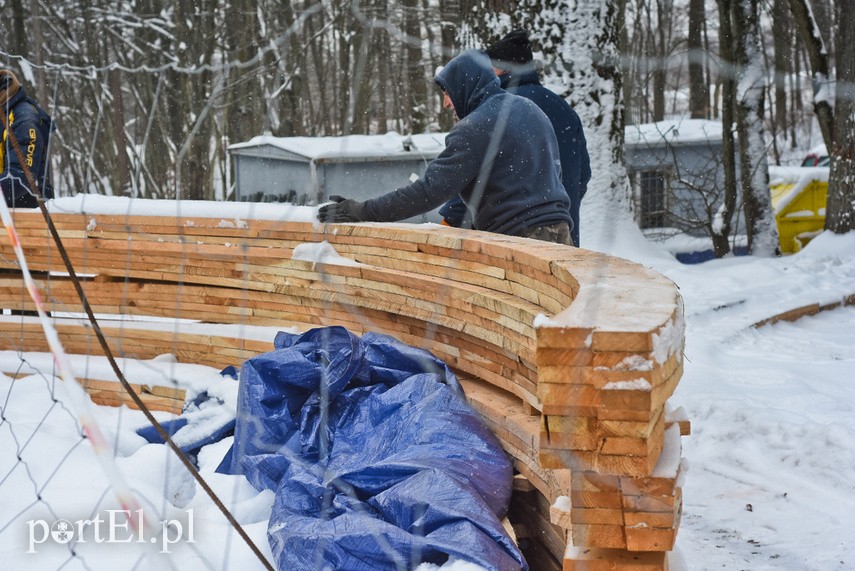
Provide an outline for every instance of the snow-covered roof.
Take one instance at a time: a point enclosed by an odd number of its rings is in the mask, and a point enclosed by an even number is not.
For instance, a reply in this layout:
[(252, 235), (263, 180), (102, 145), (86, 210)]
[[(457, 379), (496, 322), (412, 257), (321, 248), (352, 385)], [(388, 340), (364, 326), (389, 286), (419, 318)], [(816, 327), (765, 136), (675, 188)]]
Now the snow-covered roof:
[[(433, 158), (443, 151), (446, 133), (434, 133), (403, 136), (394, 132), (381, 135), (356, 135), (331, 137), (276, 137), (268, 135), (257, 136), (245, 142), (236, 143), (229, 146), (230, 151), (269, 146), (312, 160), (328, 158), (371, 158), (415, 156)], [(697, 119), (677, 119), (651, 123), (625, 126), (625, 144), (630, 145), (656, 145), (722, 141), (722, 126), (720, 122)]]
[(404, 136), (393, 132), (382, 135), (356, 135), (333, 137), (277, 137), (266, 135), (257, 136), (248, 141), (230, 145), (228, 150), (235, 150), (266, 146), (271, 146), (304, 157), (309, 160), (328, 158), (352, 158), (363, 157), (370, 158), (411, 156), (432, 158), (438, 155), (444, 148), (445, 133), (420, 134)]
[(681, 144), (705, 142), (720, 142), (722, 138), (722, 126), (721, 122), (699, 119), (672, 119), (658, 122), (634, 125), (626, 125), (625, 130), (625, 145), (650, 145)]

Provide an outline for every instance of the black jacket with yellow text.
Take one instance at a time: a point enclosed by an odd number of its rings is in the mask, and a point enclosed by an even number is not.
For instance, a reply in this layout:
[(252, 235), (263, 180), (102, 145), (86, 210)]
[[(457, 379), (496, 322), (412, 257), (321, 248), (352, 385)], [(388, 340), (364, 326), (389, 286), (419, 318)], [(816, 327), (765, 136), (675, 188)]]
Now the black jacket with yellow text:
[(46, 199), (54, 197), (47, 166), (47, 149), (51, 126), (51, 119), (35, 102), (28, 98), (22, 86), (1, 112), (5, 113), (10, 132), (4, 129), (0, 146), (0, 184), (7, 204), (11, 207), (37, 207), (36, 199), (30, 188), (24, 169), (10, 137), (14, 136), (19, 145), (26, 164), (40, 189), (42, 197)]

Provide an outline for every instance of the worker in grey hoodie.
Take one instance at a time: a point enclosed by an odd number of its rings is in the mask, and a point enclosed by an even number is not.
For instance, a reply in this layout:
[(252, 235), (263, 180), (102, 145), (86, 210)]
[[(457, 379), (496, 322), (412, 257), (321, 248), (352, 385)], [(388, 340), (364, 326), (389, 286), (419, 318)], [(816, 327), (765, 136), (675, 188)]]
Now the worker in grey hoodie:
[(457, 194), (461, 197), (470, 213), (474, 229), (569, 244), (572, 221), (569, 212), (569, 200), (562, 184), (558, 145), (554, 131), (547, 117), (532, 101), (509, 93), (502, 89), (486, 55), (479, 51), (467, 51), (457, 56), (436, 75), (435, 82), (444, 93), (444, 106), (453, 108), (459, 120), (447, 135), (445, 149), (429, 166), (421, 179), (387, 194), (364, 202), (331, 196), (332, 203), (320, 207), (317, 218), (322, 222), (398, 221), (430, 211)]

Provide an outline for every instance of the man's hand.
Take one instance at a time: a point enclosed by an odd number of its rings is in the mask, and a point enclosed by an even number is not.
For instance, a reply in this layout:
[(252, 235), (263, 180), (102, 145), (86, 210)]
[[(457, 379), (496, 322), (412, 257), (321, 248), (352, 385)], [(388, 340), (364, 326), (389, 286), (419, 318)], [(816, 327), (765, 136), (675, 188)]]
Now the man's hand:
[(364, 221), (364, 203), (346, 198), (336, 195), (330, 197), (334, 204), (328, 204), (320, 207), (318, 213), (318, 218), (320, 222), (327, 223), (355, 222)]

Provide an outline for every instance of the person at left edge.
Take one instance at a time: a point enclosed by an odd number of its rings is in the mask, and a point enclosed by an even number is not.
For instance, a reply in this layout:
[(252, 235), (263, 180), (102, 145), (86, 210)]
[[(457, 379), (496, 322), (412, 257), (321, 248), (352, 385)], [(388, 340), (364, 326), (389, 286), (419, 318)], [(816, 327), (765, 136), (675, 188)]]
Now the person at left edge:
[(29, 98), (14, 73), (5, 69), (0, 69), (0, 110), (5, 116), (5, 126), (0, 125), (3, 129), (0, 147), (0, 184), (7, 205), (11, 207), (35, 208), (38, 204), (36, 196), (30, 186), (21, 161), (11, 141), (11, 136), (16, 139), (24, 156), (24, 160), (44, 199), (54, 198), (48, 170), (47, 159), (47, 147), (52, 123), (50, 117), (40, 108), (36, 102)]
[(452, 105), (459, 120), (449, 132), (443, 152), (429, 164), (423, 177), (411, 184), (376, 198), (362, 202), (332, 196), (333, 203), (321, 206), (317, 216), (321, 222), (398, 221), (427, 212), (458, 194), (471, 212), (473, 229), (539, 239), (566, 244), (570, 243), (569, 199), (562, 185), (557, 140), (548, 118), (532, 101), (503, 91), (487, 57), (483, 52), (471, 50), (458, 55), (435, 76), (435, 82), (446, 95), (445, 106)]

